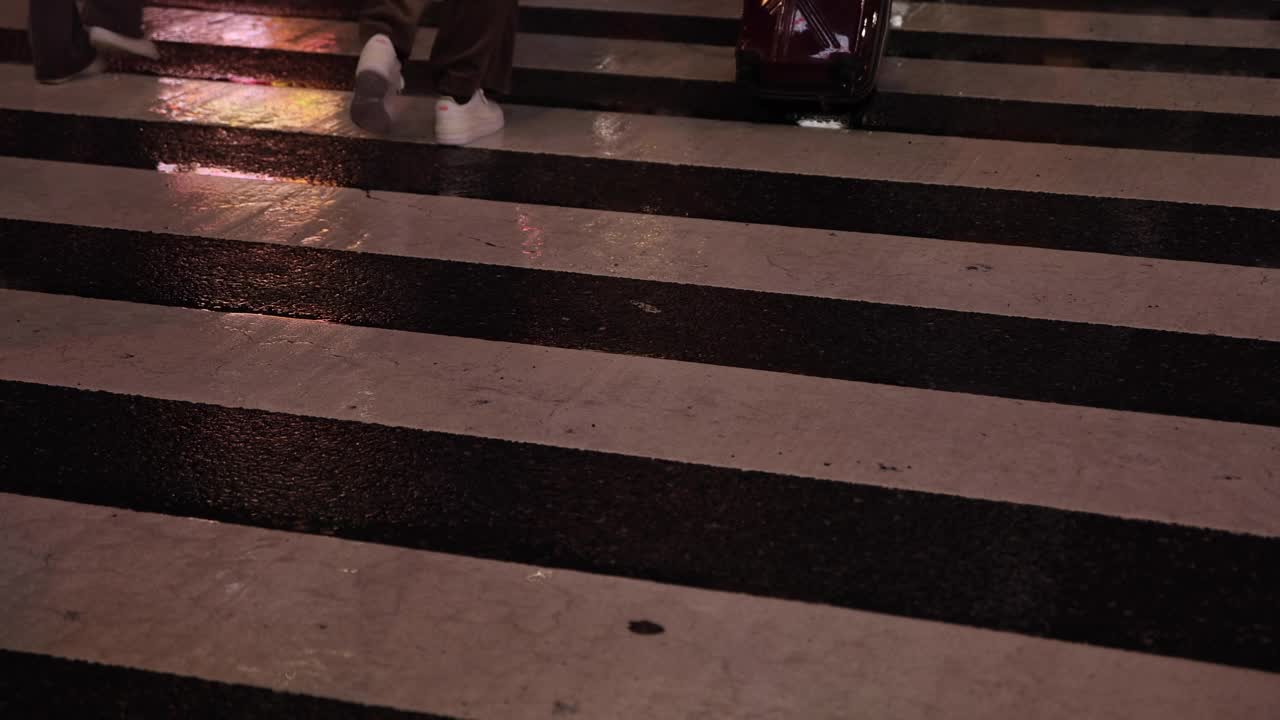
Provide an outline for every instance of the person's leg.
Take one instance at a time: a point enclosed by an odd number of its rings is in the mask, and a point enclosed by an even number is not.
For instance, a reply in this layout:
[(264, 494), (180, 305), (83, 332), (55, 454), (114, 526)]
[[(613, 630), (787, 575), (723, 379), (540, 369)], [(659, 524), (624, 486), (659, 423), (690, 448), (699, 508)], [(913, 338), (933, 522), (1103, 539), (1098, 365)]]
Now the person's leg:
[(160, 59), (155, 44), (143, 36), (142, 13), (142, 0), (85, 0), (83, 20), (88, 29), (90, 43), (99, 51), (137, 55), (154, 60)]
[(480, 89), (505, 93), (509, 89), (517, 19), (517, 0), (445, 0), (439, 13), (439, 31), (430, 56), (436, 92), (464, 103)]
[(411, 53), (418, 26), (430, 0), (366, 0), (359, 14), (359, 25), (362, 44), (379, 35), (386, 35), (391, 41), (398, 57), (402, 62), (408, 59)]
[(450, 145), (463, 145), (501, 130), (506, 122), (502, 109), (485, 96), (485, 90), (504, 92), (509, 91), (517, 14), (517, 0), (447, 0), (440, 12), (440, 27), (431, 57), (435, 90), (441, 97), (436, 109), (436, 137), (439, 142)]
[(375, 133), (389, 132), (391, 119), (386, 104), (387, 97), (401, 91), (404, 85), (400, 65), (409, 58), (420, 19), (430, 0), (366, 0), (360, 13), (359, 22), (363, 46), (357, 68), (350, 110), (352, 121), (360, 127)]
[(29, 0), (28, 35), (36, 77), (40, 82), (51, 83), (64, 81), (90, 69), (96, 63), (96, 52), (90, 44), (87, 32), (81, 23), (75, 0)]

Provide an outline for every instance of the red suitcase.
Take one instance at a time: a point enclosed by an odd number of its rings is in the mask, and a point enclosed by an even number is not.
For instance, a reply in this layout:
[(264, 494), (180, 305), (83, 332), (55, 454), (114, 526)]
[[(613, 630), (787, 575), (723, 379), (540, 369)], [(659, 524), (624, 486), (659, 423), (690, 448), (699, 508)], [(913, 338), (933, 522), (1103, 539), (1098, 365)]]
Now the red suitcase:
[(891, 0), (744, 0), (741, 33), (737, 51), (737, 78), (760, 96), (768, 98), (819, 100), (825, 104), (854, 102), (865, 98), (873, 90), (888, 31)]

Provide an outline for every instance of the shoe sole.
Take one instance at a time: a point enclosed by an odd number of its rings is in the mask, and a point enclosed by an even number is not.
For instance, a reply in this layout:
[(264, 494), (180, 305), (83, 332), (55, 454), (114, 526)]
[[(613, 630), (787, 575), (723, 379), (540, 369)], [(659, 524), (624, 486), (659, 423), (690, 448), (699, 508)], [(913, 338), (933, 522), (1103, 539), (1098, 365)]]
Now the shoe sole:
[(456, 146), (465, 145), (501, 131), (505, 126), (505, 117), (499, 117), (496, 121), (480, 127), (459, 131), (441, 131), (437, 124), (436, 137), (438, 144)]
[(370, 71), (361, 71), (356, 76), (353, 96), (350, 108), (351, 119), (359, 127), (373, 133), (386, 134), (390, 131), (391, 121), (385, 102), (387, 97), (391, 92), (391, 86), (388, 78), (376, 72)]

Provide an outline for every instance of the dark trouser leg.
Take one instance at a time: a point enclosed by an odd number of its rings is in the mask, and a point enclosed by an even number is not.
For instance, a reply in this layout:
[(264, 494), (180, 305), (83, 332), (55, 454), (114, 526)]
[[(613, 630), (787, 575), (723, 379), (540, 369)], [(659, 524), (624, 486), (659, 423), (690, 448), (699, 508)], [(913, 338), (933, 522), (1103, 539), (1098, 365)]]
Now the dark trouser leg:
[(424, 12), (429, 4), (430, 0), (366, 0), (360, 13), (359, 20), (361, 39), (362, 43), (377, 34), (385, 34), (390, 38), (401, 61), (407, 60), (411, 54), (418, 25)]
[(131, 38), (143, 38), (142, 23), (142, 0), (89, 0), (85, 5), (83, 20), (85, 25), (101, 27)]
[(91, 63), (96, 53), (89, 44), (87, 33), (81, 22), (74, 0), (30, 0), (28, 21), (29, 37), (36, 77), (42, 80), (49, 80), (66, 77), (83, 69)]
[(517, 0), (445, 0), (440, 12), (440, 28), (430, 57), (437, 94), (450, 96), (464, 103), (480, 88), (504, 93), (509, 90), (517, 19)]

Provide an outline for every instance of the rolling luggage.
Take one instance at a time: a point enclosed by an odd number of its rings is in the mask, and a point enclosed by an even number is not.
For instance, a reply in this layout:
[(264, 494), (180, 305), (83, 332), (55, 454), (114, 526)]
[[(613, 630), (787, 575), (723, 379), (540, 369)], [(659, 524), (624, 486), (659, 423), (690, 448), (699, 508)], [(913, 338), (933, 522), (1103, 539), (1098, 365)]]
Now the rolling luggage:
[(816, 100), (825, 105), (851, 103), (861, 100), (872, 92), (889, 28), (891, 0), (745, 0), (737, 56), (737, 79), (762, 98)]

